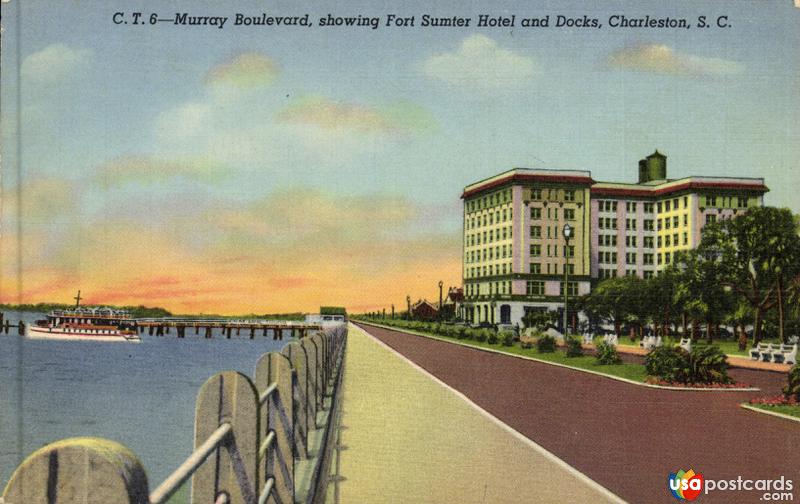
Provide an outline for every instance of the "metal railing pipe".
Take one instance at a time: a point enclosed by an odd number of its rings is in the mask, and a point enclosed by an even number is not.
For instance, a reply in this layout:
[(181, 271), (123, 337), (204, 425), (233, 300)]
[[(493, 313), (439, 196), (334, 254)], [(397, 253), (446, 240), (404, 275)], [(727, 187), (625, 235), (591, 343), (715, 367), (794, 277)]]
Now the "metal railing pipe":
[(232, 425), (229, 423), (223, 423), (214, 431), (204, 443), (200, 446), (160, 485), (150, 494), (150, 500), (151, 504), (162, 504), (168, 500), (194, 473), (197, 469), (226, 438), (232, 431)]

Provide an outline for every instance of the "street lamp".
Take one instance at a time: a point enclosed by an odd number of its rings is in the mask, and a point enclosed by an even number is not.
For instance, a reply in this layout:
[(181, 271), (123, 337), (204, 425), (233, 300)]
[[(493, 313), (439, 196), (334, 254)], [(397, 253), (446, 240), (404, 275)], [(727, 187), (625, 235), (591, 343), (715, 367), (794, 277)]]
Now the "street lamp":
[(439, 291), (439, 309), (438, 314), (440, 320), (442, 318), (443, 296), (443, 281), (440, 280), (438, 283)]
[(408, 320), (411, 320), (411, 300), (410, 295), (407, 295), (406, 302), (407, 300), (407, 314)]
[(564, 339), (565, 346), (567, 343), (567, 337), (569, 332), (568, 327), (568, 302), (569, 254), (569, 241), (572, 235), (573, 229), (568, 222), (563, 227), (563, 235), (565, 239), (565, 243), (564, 254), (565, 258), (564, 271), (564, 312), (563, 317)]

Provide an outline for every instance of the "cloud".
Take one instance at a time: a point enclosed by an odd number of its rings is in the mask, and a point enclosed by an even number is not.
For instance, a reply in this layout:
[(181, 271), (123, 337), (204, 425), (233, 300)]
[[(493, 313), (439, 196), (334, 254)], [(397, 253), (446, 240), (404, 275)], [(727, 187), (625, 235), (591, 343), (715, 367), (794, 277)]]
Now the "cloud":
[(720, 76), (736, 74), (742, 72), (744, 68), (739, 62), (718, 58), (704, 57), (675, 51), (670, 46), (655, 44), (643, 44), (620, 49), (610, 54), (606, 61), (607, 67), (615, 69), (623, 69), (660, 74), (694, 76)]
[(262, 54), (253, 52), (240, 54), (211, 68), (206, 75), (205, 82), (211, 85), (227, 85), (239, 88), (251, 88), (264, 86), (272, 84), (279, 74), (279, 67), (272, 59)]
[(385, 106), (373, 106), (332, 100), (322, 96), (311, 96), (297, 99), (277, 113), (277, 121), (281, 123), (309, 125), (330, 131), (388, 134), (411, 133), (432, 128), (434, 122), (429, 112), (423, 108), (407, 102), (401, 102)]
[(21, 69), (22, 78), (44, 83), (52, 83), (83, 70), (88, 66), (92, 54), (91, 50), (71, 48), (63, 44), (53, 44), (24, 58)]
[(202, 182), (217, 182), (225, 178), (227, 173), (221, 166), (203, 158), (171, 160), (163, 160), (147, 156), (123, 156), (101, 164), (95, 172), (93, 179), (100, 187), (106, 189), (132, 183), (143, 185), (151, 185), (160, 183), (167, 179), (182, 178)]
[(508, 49), (501, 48), (494, 39), (477, 34), (465, 38), (458, 49), (453, 52), (437, 54), (427, 59), (423, 64), (423, 72), (429, 77), (443, 81), (449, 84), (484, 91), (501, 91), (520, 87), (531, 81), (535, 74), (535, 65), (532, 58), (518, 54)]

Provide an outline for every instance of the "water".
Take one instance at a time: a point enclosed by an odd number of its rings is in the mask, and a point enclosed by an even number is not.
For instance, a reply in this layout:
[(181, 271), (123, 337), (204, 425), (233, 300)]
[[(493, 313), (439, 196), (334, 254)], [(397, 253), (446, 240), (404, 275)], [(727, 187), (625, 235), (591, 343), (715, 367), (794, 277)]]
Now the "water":
[[(142, 343), (69, 341), (27, 339), (14, 334), (0, 335), (0, 492), (22, 459), (41, 446), (65, 437), (82, 436), (103, 437), (123, 443), (137, 454), (147, 471), (150, 488), (155, 488), (191, 453), (193, 445), (194, 405), (197, 392), (206, 379), (222, 370), (237, 370), (253, 378), (255, 363), (263, 353), (280, 349), (288, 341), (273, 341), (271, 335), (265, 338), (259, 330), (254, 340), (249, 340), (249, 330), (227, 340), (216, 330), (211, 341), (187, 329), (186, 339), (178, 339), (174, 332), (163, 337), (141, 335)], [(44, 314), (5, 312), (6, 318), (15, 324), (20, 318), (29, 324)], [(22, 414), (22, 454), (18, 449), (18, 417)], [(22, 405), (20, 413), (18, 374), (20, 365), (22, 373)], [(17, 361), (21, 349), (22, 361)]]

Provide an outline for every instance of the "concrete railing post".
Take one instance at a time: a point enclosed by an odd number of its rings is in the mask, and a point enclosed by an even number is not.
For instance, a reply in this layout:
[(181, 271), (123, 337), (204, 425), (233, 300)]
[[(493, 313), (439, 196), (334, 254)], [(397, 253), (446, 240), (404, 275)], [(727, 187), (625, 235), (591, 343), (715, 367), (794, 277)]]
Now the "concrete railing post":
[(295, 455), (299, 458), (306, 458), (308, 449), (307, 438), (310, 431), (311, 419), (308, 414), (308, 409), (306, 405), (309, 396), (308, 373), (308, 360), (307, 355), (303, 347), (298, 342), (293, 342), (284, 346), (280, 353), (287, 357), (291, 363), (294, 373), (294, 386), (297, 390), (294, 399), (295, 432), (296, 444), (298, 451)]
[(5, 504), (24, 504), (47, 503), (70, 504), (104, 504), (108, 503), (131, 504), (149, 504), (148, 482), (144, 469), (135, 454), (123, 445), (106, 439), (85, 437), (66, 439), (49, 444), (33, 453), (16, 469), (2, 495)]
[(258, 426), (259, 398), (254, 384), (246, 375), (232, 371), (226, 371), (217, 374), (208, 379), (198, 393), (195, 418), (195, 448), (199, 447), (225, 422), (232, 426), (231, 434), (227, 438), (194, 474), (192, 479), (191, 504), (215, 503), (220, 495), (227, 494), (229, 504), (254, 504), (259, 494), (258, 454), (259, 446)]
[(304, 338), (300, 343), (302, 348), (306, 351), (308, 369), (307, 373), (308, 381), (308, 393), (306, 405), (310, 428), (316, 429), (317, 414), (318, 408), (318, 400), (317, 400), (319, 388), (318, 377), (318, 365), (316, 344), (309, 338)]
[(259, 466), (259, 473), (263, 482), (271, 475), (275, 480), (275, 490), (278, 494), (281, 503), (294, 503), (294, 421), (292, 391), (292, 370), (290, 361), (286, 356), (279, 353), (272, 352), (263, 355), (257, 363), (255, 373), (255, 382), (259, 395), (263, 394), (271, 384), (276, 383), (276, 389), (261, 406), (260, 419), (260, 439), (264, 440), (271, 430), (276, 436), (273, 446)]

